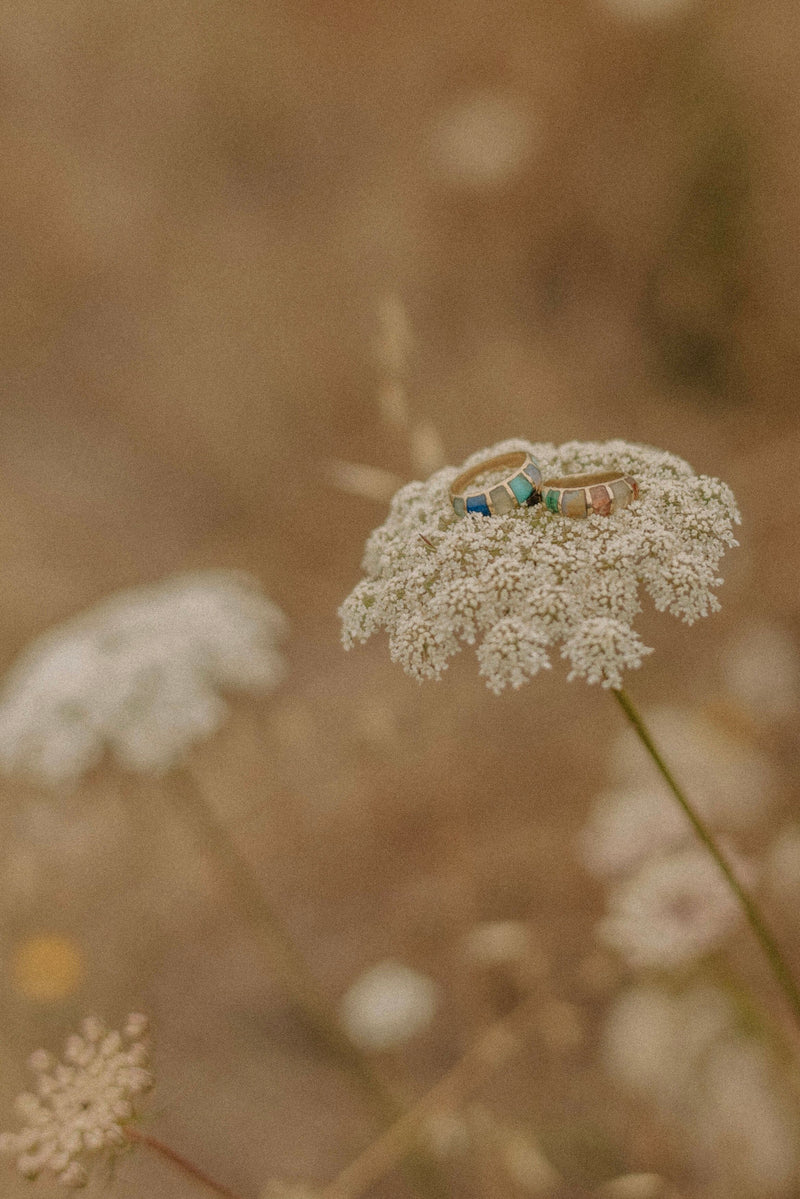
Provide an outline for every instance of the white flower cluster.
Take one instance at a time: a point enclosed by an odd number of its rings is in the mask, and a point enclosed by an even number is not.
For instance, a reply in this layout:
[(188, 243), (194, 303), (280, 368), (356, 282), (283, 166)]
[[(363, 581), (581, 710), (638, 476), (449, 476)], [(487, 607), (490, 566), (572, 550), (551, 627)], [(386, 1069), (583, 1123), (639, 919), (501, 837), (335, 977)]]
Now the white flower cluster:
[(649, 650), (632, 627), (644, 588), (659, 610), (666, 610), (689, 623), (717, 609), (718, 564), (726, 549), (736, 544), (732, 526), (740, 520), (731, 490), (719, 480), (694, 474), (687, 462), (663, 451), (618, 440), (605, 443), (534, 444), (513, 439), (472, 455), (465, 466), (514, 450), (525, 449), (539, 459), (546, 477), (618, 469), (637, 478), (641, 497), (613, 516), (592, 515), (586, 519), (568, 519), (539, 506), (519, 508), (504, 516), (454, 515), (447, 490), (460, 468), (444, 468), (424, 482), (409, 483), (395, 495), (386, 522), (369, 537), (363, 563), (366, 576), (342, 605), (343, 639), (346, 649), (384, 628), (388, 632), (391, 657), (418, 679), (438, 678), (462, 645), (476, 645), (480, 669), (492, 691), (518, 686), (550, 664), (550, 649), (558, 644), (570, 667), (570, 676), (608, 687), (621, 687), (623, 669), (638, 667)]
[(122, 767), (138, 772), (162, 772), (180, 760), (191, 744), (212, 734), (224, 720), (228, 709), (220, 692), (227, 690), (267, 691), (276, 685), (283, 675), (283, 661), (276, 647), (285, 630), (285, 618), (247, 575), (224, 571), (205, 571), (173, 577), (159, 583), (118, 593), (80, 616), (38, 638), (15, 662), (0, 695), (0, 769), (18, 771), (50, 785), (74, 781), (95, 765), (108, 750)]
[(42, 1049), (33, 1054), (30, 1064), (37, 1077), (36, 1092), (19, 1095), (15, 1107), (26, 1125), (20, 1132), (0, 1135), (0, 1152), (17, 1158), (17, 1168), (27, 1179), (34, 1179), (44, 1172), (51, 1172), (61, 1184), (71, 1187), (84, 1186), (88, 1178), (85, 1158), (126, 1145), (125, 1125), (135, 1117), (134, 1100), (153, 1086), (153, 1078), (148, 1068), (147, 1021), (142, 1015), (130, 1015), (122, 1032), (111, 1031), (96, 1017), (84, 1020), (81, 1034), (68, 1037), (62, 1063)]

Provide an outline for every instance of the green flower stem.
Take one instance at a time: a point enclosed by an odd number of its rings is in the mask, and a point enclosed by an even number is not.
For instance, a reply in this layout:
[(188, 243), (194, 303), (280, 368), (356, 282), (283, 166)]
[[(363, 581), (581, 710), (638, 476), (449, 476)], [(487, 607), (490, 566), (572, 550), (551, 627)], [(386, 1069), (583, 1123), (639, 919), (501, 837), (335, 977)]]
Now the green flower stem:
[[(310, 968), (282, 921), (272, 907), (242, 854), (223, 822), (216, 817), (192, 775), (186, 770), (172, 772), (168, 780), (170, 796), (182, 819), (189, 824), (202, 851), (215, 863), (225, 883), (229, 896), (247, 922), (259, 935), (273, 967), (298, 1014), (314, 1037), (353, 1078), (369, 1100), (382, 1127), (390, 1127), (404, 1114), (405, 1107), (375, 1069), (368, 1056), (355, 1045), (339, 1026), (337, 1019)], [(450, 1194), (438, 1162), (419, 1141), (408, 1159), (408, 1173), (419, 1189), (432, 1199), (445, 1199)]]
[(144, 1145), (167, 1160), (202, 1186), (225, 1199), (240, 1199), (239, 1195), (222, 1184), (217, 1182), (182, 1155), (152, 1135), (144, 1132), (139, 1129), (129, 1126), (126, 1130), (126, 1136), (132, 1143)]
[(614, 695), (666, 783), (690, 822), (696, 834), (716, 863), (745, 915), (771, 967), (772, 971), (790, 1006), (796, 1021), (800, 1026), (800, 990), (775, 939), (756, 901), (739, 881), (716, 841), (712, 832), (692, 806), (658, 751), (641, 715), (624, 689), (613, 689)]

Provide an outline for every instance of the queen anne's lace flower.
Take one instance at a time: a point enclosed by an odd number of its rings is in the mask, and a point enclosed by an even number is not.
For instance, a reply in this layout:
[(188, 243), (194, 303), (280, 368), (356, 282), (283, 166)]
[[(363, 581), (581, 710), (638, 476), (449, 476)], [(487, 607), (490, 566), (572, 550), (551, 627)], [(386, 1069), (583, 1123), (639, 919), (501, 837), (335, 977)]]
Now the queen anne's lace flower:
[(16, 1158), (18, 1171), (29, 1180), (50, 1171), (63, 1186), (80, 1187), (88, 1180), (86, 1158), (126, 1145), (125, 1125), (135, 1117), (134, 1100), (152, 1087), (154, 1079), (148, 1069), (147, 1022), (142, 1015), (131, 1015), (122, 1033), (108, 1030), (101, 1020), (89, 1017), (82, 1025), (82, 1035), (68, 1037), (62, 1063), (43, 1050), (35, 1051), (29, 1063), (37, 1078), (35, 1093), (22, 1093), (15, 1102), (18, 1113), (26, 1123), (21, 1132), (0, 1135), (0, 1152)]
[(283, 675), (283, 661), (276, 648), (285, 628), (285, 618), (246, 575), (222, 571), (207, 571), (170, 578), (160, 583), (120, 593), (37, 639), (22, 655), (9, 674), (0, 697), (0, 769), (22, 772), (50, 785), (79, 779), (108, 749), (123, 767), (139, 772), (164, 771), (180, 759), (191, 744), (212, 734), (223, 722), (227, 709), (221, 690), (265, 691), (274, 687)]
[[(609, 913), (599, 926), (599, 934), (606, 943), (620, 952), (632, 967), (668, 971), (685, 965), (714, 950), (740, 921), (741, 913), (738, 903), (715, 861), (700, 847), (691, 846), (675, 852), (651, 858), (635, 873), (612, 889), (609, 898)], [(737, 873), (750, 883), (752, 874), (751, 866), (736, 862)]]
[(369, 536), (363, 562), (366, 576), (340, 608), (346, 649), (385, 628), (392, 658), (418, 679), (438, 678), (463, 644), (476, 645), (481, 671), (493, 691), (519, 686), (549, 664), (549, 651), (558, 644), (570, 667), (570, 676), (608, 687), (621, 687), (623, 669), (638, 667), (649, 650), (632, 627), (644, 589), (658, 608), (691, 623), (717, 609), (718, 564), (726, 548), (736, 544), (732, 530), (739, 517), (731, 489), (716, 479), (695, 475), (686, 462), (666, 452), (621, 441), (602, 443), (533, 444), (513, 439), (468, 458), (466, 468), (495, 455), (524, 448), (538, 458), (547, 476), (618, 469), (638, 479), (641, 497), (611, 517), (595, 515), (583, 520), (563, 518), (540, 505), (489, 518), (474, 514), (458, 519), (449, 504), (448, 485), (462, 468), (449, 467), (401, 489), (393, 499), (387, 521)]

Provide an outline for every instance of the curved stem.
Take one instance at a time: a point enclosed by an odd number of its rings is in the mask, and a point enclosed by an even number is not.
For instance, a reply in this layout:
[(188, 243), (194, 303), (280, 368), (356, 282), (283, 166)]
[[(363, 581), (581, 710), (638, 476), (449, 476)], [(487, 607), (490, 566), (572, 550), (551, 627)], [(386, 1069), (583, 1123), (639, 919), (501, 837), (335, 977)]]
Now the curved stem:
[(152, 1135), (130, 1126), (125, 1129), (127, 1138), (132, 1142), (144, 1145), (160, 1155), (205, 1187), (226, 1199), (242, 1199), (238, 1194), (222, 1184), (217, 1182), (182, 1155)]
[(792, 1010), (795, 1018), (800, 1025), (800, 990), (776, 941), (755, 899), (739, 881), (716, 841), (712, 832), (692, 806), (658, 751), (641, 715), (624, 689), (613, 689), (614, 695), (672, 793), (692, 825), (696, 834), (716, 863), (737, 900), (753, 931)]
[(359, 1199), (409, 1153), (426, 1122), (438, 1112), (450, 1112), (458, 1108), (466, 1098), (521, 1050), (524, 1044), (531, 1005), (524, 1001), (515, 1012), (488, 1028), (456, 1064), (429, 1092), (377, 1138), (321, 1192), (321, 1199)]
[[(284, 988), (307, 1027), (318, 1040), (358, 1083), (371, 1102), (382, 1126), (390, 1126), (403, 1115), (404, 1106), (374, 1068), (368, 1057), (346, 1036), (305, 959), (267, 898), (225, 825), (216, 817), (190, 772), (182, 771), (170, 775), (172, 797), (183, 819), (190, 823), (195, 837), (222, 874), (231, 898), (247, 921), (259, 934)], [(408, 1173), (414, 1176), (417, 1186), (433, 1199), (446, 1199), (449, 1190), (443, 1178), (439, 1164), (426, 1148), (419, 1144), (409, 1155)]]

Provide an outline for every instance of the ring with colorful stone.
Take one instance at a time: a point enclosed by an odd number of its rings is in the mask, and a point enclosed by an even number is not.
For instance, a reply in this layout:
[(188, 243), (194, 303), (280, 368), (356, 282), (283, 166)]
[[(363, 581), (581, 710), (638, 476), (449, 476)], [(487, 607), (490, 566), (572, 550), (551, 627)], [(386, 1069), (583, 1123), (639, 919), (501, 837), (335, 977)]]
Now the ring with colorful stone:
[(542, 501), (546, 508), (555, 513), (570, 517), (581, 518), (594, 514), (609, 515), (626, 507), (639, 493), (638, 485), (634, 478), (619, 471), (579, 474), (546, 480), (542, 485)]
[[(527, 452), (520, 450), (497, 456), (483, 461), (458, 475), (450, 486), (450, 498), (456, 514), (461, 517), (469, 513), (475, 513), (487, 516), (506, 514), (518, 507), (539, 503), (541, 496), (542, 474), (538, 461)], [(483, 476), (505, 468), (513, 468), (507, 477), (486, 483), (480, 488), (470, 485)]]

